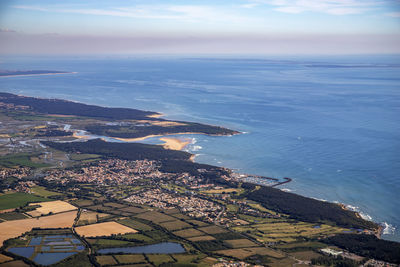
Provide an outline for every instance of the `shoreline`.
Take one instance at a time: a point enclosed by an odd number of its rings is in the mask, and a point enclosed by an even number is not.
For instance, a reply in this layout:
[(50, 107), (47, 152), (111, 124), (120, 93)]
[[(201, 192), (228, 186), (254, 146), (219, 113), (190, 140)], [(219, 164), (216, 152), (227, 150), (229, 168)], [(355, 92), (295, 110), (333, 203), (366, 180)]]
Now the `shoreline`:
[(129, 142), (141, 141), (145, 140), (149, 138), (157, 137), (161, 137), (175, 135), (195, 134), (198, 135), (207, 135), (207, 134), (195, 132), (182, 132), (178, 133), (174, 133), (153, 135), (148, 135), (143, 137), (131, 138), (127, 138), (113, 137), (111, 136), (109, 137), (120, 141)]
[[(150, 135), (142, 137), (136, 138), (127, 138), (109, 137), (120, 141), (129, 142), (142, 141), (149, 138), (158, 137), (162, 137), (158, 139), (164, 142), (163, 144), (159, 144), (166, 149), (177, 150), (181, 150), (185, 148), (191, 142), (187, 141), (183, 141), (178, 138), (170, 137), (165, 136), (173, 135), (196, 134), (208, 135), (203, 133), (189, 132), (177, 133), (161, 135)], [(380, 239), (381, 239), (383, 234), (384, 228), (381, 222), (376, 221), (372, 220), (370, 221), (377, 224), (378, 228), (374, 230), (374, 235)], [(341, 203), (337, 203), (342, 209), (354, 212), (356, 216), (365, 220), (360, 214), (360, 212), (352, 210), (345, 205), (347, 204)], [(271, 187), (274, 187), (288, 183), (292, 181), (292, 178), (285, 177), (286, 180)], [(87, 139), (91, 136), (86, 135), (82, 136), (76, 136), (75, 131), (73, 136), (79, 139)], [(192, 154), (192, 156), (188, 159), (192, 162), (195, 162), (196, 154)], [(238, 132), (233, 135), (239, 134), (242, 132)], [(213, 135), (216, 136), (225, 136), (223, 135)], [(303, 195), (307, 198), (308, 196)], [(333, 203), (335, 202), (327, 201)], [(283, 190), (278, 188), (276, 189)], [(275, 178), (270, 178), (273, 179)]]
[(184, 149), (187, 145), (191, 143), (189, 140), (187, 140), (185, 141), (177, 138), (172, 138), (164, 137), (158, 139), (162, 141), (165, 143), (161, 144), (165, 149), (176, 150), (180, 150)]
[[(241, 132), (234, 132), (236, 133), (226, 135), (222, 134), (215, 134), (215, 135), (196, 132), (182, 132), (178, 133), (170, 133), (161, 135), (151, 135), (135, 138), (130, 138), (108, 137), (117, 140), (127, 142), (132, 142), (145, 140), (149, 138), (156, 137), (161, 137), (173, 135), (177, 135), (192, 134), (196, 135), (199, 134), (213, 136), (230, 136), (243, 133)], [(182, 146), (182, 141), (176, 138), (170, 138), (166, 137), (164, 138), (158, 138), (162, 141), (165, 141), (165, 143), (160, 145), (165, 147), (168, 146), (170, 150), (172, 146), (179, 148), (174, 150), (180, 150), (184, 148), (187, 144)], [(41, 74), (37, 74), (15, 75), (9, 75), (8, 77), (13, 76), (22, 76), (45, 75), (68, 74), (72, 73), (45, 73)], [(86, 139), (90, 138), (90, 135), (80, 135), (76, 132), (74, 132), (73, 137), (79, 139)], [(155, 118), (163, 116), (165, 114), (155, 114), (147, 116)], [(377, 235), (380, 237), (383, 233), (383, 228), (381, 225)], [(193, 154), (190, 158), (191, 161), (194, 161), (195, 155)], [(50, 114), (50, 116), (58, 116), (60, 115), (54, 114)], [(357, 214), (357, 217), (361, 217), (358, 212), (354, 212)], [(176, 143), (173, 145), (170, 143)], [(166, 141), (165, 139), (170, 140)], [(4, 76), (2, 77), (6, 77), (8, 76)], [(347, 209), (349, 208), (344, 208)]]
[(157, 111), (158, 114), (147, 115), (148, 118), (159, 118), (165, 116), (165, 114), (158, 112)]
[(78, 135), (78, 132), (76, 131), (74, 131), (72, 137), (79, 139), (88, 139), (91, 137), (88, 135)]

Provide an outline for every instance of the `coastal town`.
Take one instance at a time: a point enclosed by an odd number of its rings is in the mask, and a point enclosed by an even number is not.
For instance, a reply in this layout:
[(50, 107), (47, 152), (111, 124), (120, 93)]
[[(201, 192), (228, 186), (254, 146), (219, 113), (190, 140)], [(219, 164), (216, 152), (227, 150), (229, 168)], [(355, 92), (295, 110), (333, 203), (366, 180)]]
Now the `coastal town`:
[[(196, 163), (191, 154), (181, 150), (190, 143), (187, 138), (160, 137), (161, 144), (152, 145), (121, 141), (111, 142), (76, 134), (87, 124), (99, 123), (98, 118), (56, 116), (36, 113), (22, 105), (3, 103), (0, 109), (4, 124), (0, 128), (0, 190), (0, 232), (8, 234), (1, 237), (0, 264), (7, 263), (36, 266), (52, 253), (61, 252), (71, 255), (52, 262), (55, 266), (119, 266), (124, 265), (145, 266), (329, 266), (336, 264), (343, 266), (397, 266), (396, 257), (390, 248), (394, 244), (377, 238), (381, 230), (380, 226), (362, 219), (355, 213), (337, 204), (327, 203), (285, 192), (276, 188), (292, 180), (287, 178), (282, 179), (239, 173), (226, 168)], [(100, 127), (133, 127), (134, 123), (121, 121), (111, 124), (110, 120), (100, 121)], [(167, 123), (150, 121), (140, 127), (151, 127), (158, 124), (166, 128), (180, 126), (185, 123)], [(359, 248), (359, 243), (375, 247), (379, 254), (368, 254)], [(68, 245), (48, 245), (53, 237)], [(33, 250), (29, 257), (19, 254), (19, 250)], [(357, 246), (351, 248), (351, 240), (357, 240)], [(158, 250), (149, 253), (154, 246), (161, 246)], [(172, 249), (167, 253), (158, 253), (164, 249)], [(147, 249), (140, 253), (134, 252), (143, 248)]]

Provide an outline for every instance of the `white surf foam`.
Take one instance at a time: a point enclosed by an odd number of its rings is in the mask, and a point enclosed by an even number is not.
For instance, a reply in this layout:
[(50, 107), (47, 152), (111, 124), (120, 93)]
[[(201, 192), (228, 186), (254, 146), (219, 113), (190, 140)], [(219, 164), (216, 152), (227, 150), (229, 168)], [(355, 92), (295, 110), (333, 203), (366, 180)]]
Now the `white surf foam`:
[(394, 233), (396, 229), (393, 225), (386, 223), (388, 222), (383, 222), (382, 224), (384, 228), (383, 230), (383, 234), (385, 234), (389, 235), (394, 234)]
[(193, 151), (198, 151), (202, 149), (202, 146), (195, 145), (193, 146), (192, 146), (190, 150)]
[(358, 213), (364, 220), (373, 221), (372, 217), (366, 213), (362, 211), (361, 210), (359, 207), (347, 204), (344, 204), (346, 208), (350, 210)]
[(323, 201), (323, 202), (327, 202), (328, 200), (316, 198), (314, 197), (310, 197), (316, 200)]
[(287, 188), (283, 188), (282, 190), (281, 188), (281, 191), (288, 192), (292, 192), (293, 190)]

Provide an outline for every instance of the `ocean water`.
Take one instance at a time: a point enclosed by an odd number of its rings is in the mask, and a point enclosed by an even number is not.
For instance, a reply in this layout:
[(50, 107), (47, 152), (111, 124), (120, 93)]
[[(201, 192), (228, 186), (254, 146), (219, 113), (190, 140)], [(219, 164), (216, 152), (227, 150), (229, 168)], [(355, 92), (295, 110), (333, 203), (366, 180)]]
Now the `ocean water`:
[(242, 172), (281, 178), (290, 177), (294, 180), (281, 188), (300, 194), (324, 200), (341, 202), (361, 212), (365, 217), (386, 225), (384, 239), (400, 240), (400, 56), (301, 57), (217, 58), (173, 57), (71, 57), (67, 58), (25, 57), (4, 57), (0, 57), (0, 69), (39, 69), (71, 71), (77, 74), (0, 78), (0, 91), (35, 96), (60, 98), (113, 107), (128, 107), (163, 112), (167, 118), (194, 121), (225, 126), (245, 133), (230, 137), (214, 137), (198, 135), (186, 136), (193, 140), (188, 150), (197, 155), (196, 161), (229, 167)]

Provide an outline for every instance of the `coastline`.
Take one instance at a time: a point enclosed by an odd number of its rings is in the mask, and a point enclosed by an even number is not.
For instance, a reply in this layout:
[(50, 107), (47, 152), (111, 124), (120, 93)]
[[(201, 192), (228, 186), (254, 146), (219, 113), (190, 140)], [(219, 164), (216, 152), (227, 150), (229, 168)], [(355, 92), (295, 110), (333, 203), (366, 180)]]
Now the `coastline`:
[(166, 149), (177, 150), (181, 150), (185, 148), (189, 143), (190, 145), (190, 141), (188, 140), (185, 141), (177, 138), (170, 138), (164, 137), (158, 139), (165, 142), (161, 145)]
[(78, 133), (78, 131), (74, 131), (72, 137), (79, 139), (88, 139), (91, 137), (87, 135), (80, 135), (76, 134)]
[[(215, 134), (215, 135), (196, 132), (181, 132), (177, 133), (173, 133), (156, 135), (149, 135), (141, 137), (135, 138), (126, 138), (110, 137), (110, 138), (126, 142), (132, 142), (145, 140), (149, 138), (156, 137), (163, 137), (158, 139), (166, 143), (160, 145), (167, 149), (178, 150), (182, 149), (190, 142), (185, 142), (173, 137), (169, 138), (164, 136), (173, 135), (194, 134), (198, 134), (214, 136), (229, 136), (233, 135), (240, 134), (240, 132), (236, 132), (232, 134), (227, 135), (221, 134)], [(78, 135), (79, 132), (74, 132), (73, 137), (79, 139), (88, 139), (92, 136), (88, 135)], [(376, 232), (379, 237), (383, 232), (383, 227), (379, 227), (379, 231)], [(158, 117), (163, 115), (161, 114), (155, 114), (149, 116), (154, 116)], [(195, 155), (190, 157), (190, 160), (194, 162)], [(50, 116), (63, 116), (65, 115), (50, 114)], [(356, 217), (361, 217), (358, 212)], [(67, 114), (66, 117), (70, 117)], [(348, 208), (345, 209), (349, 210)]]
[(178, 133), (174, 133), (154, 135), (148, 135), (143, 137), (133, 138), (125, 138), (113, 137), (111, 136), (109, 137), (120, 141), (129, 142), (142, 141), (146, 139), (156, 137), (160, 137), (173, 135), (177, 135), (194, 134), (198, 134), (205, 135), (207, 134), (196, 132), (182, 132)]
[(157, 114), (147, 115), (148, 118), (159, 118), (165, 116), (165, 114), (157, 112)]

